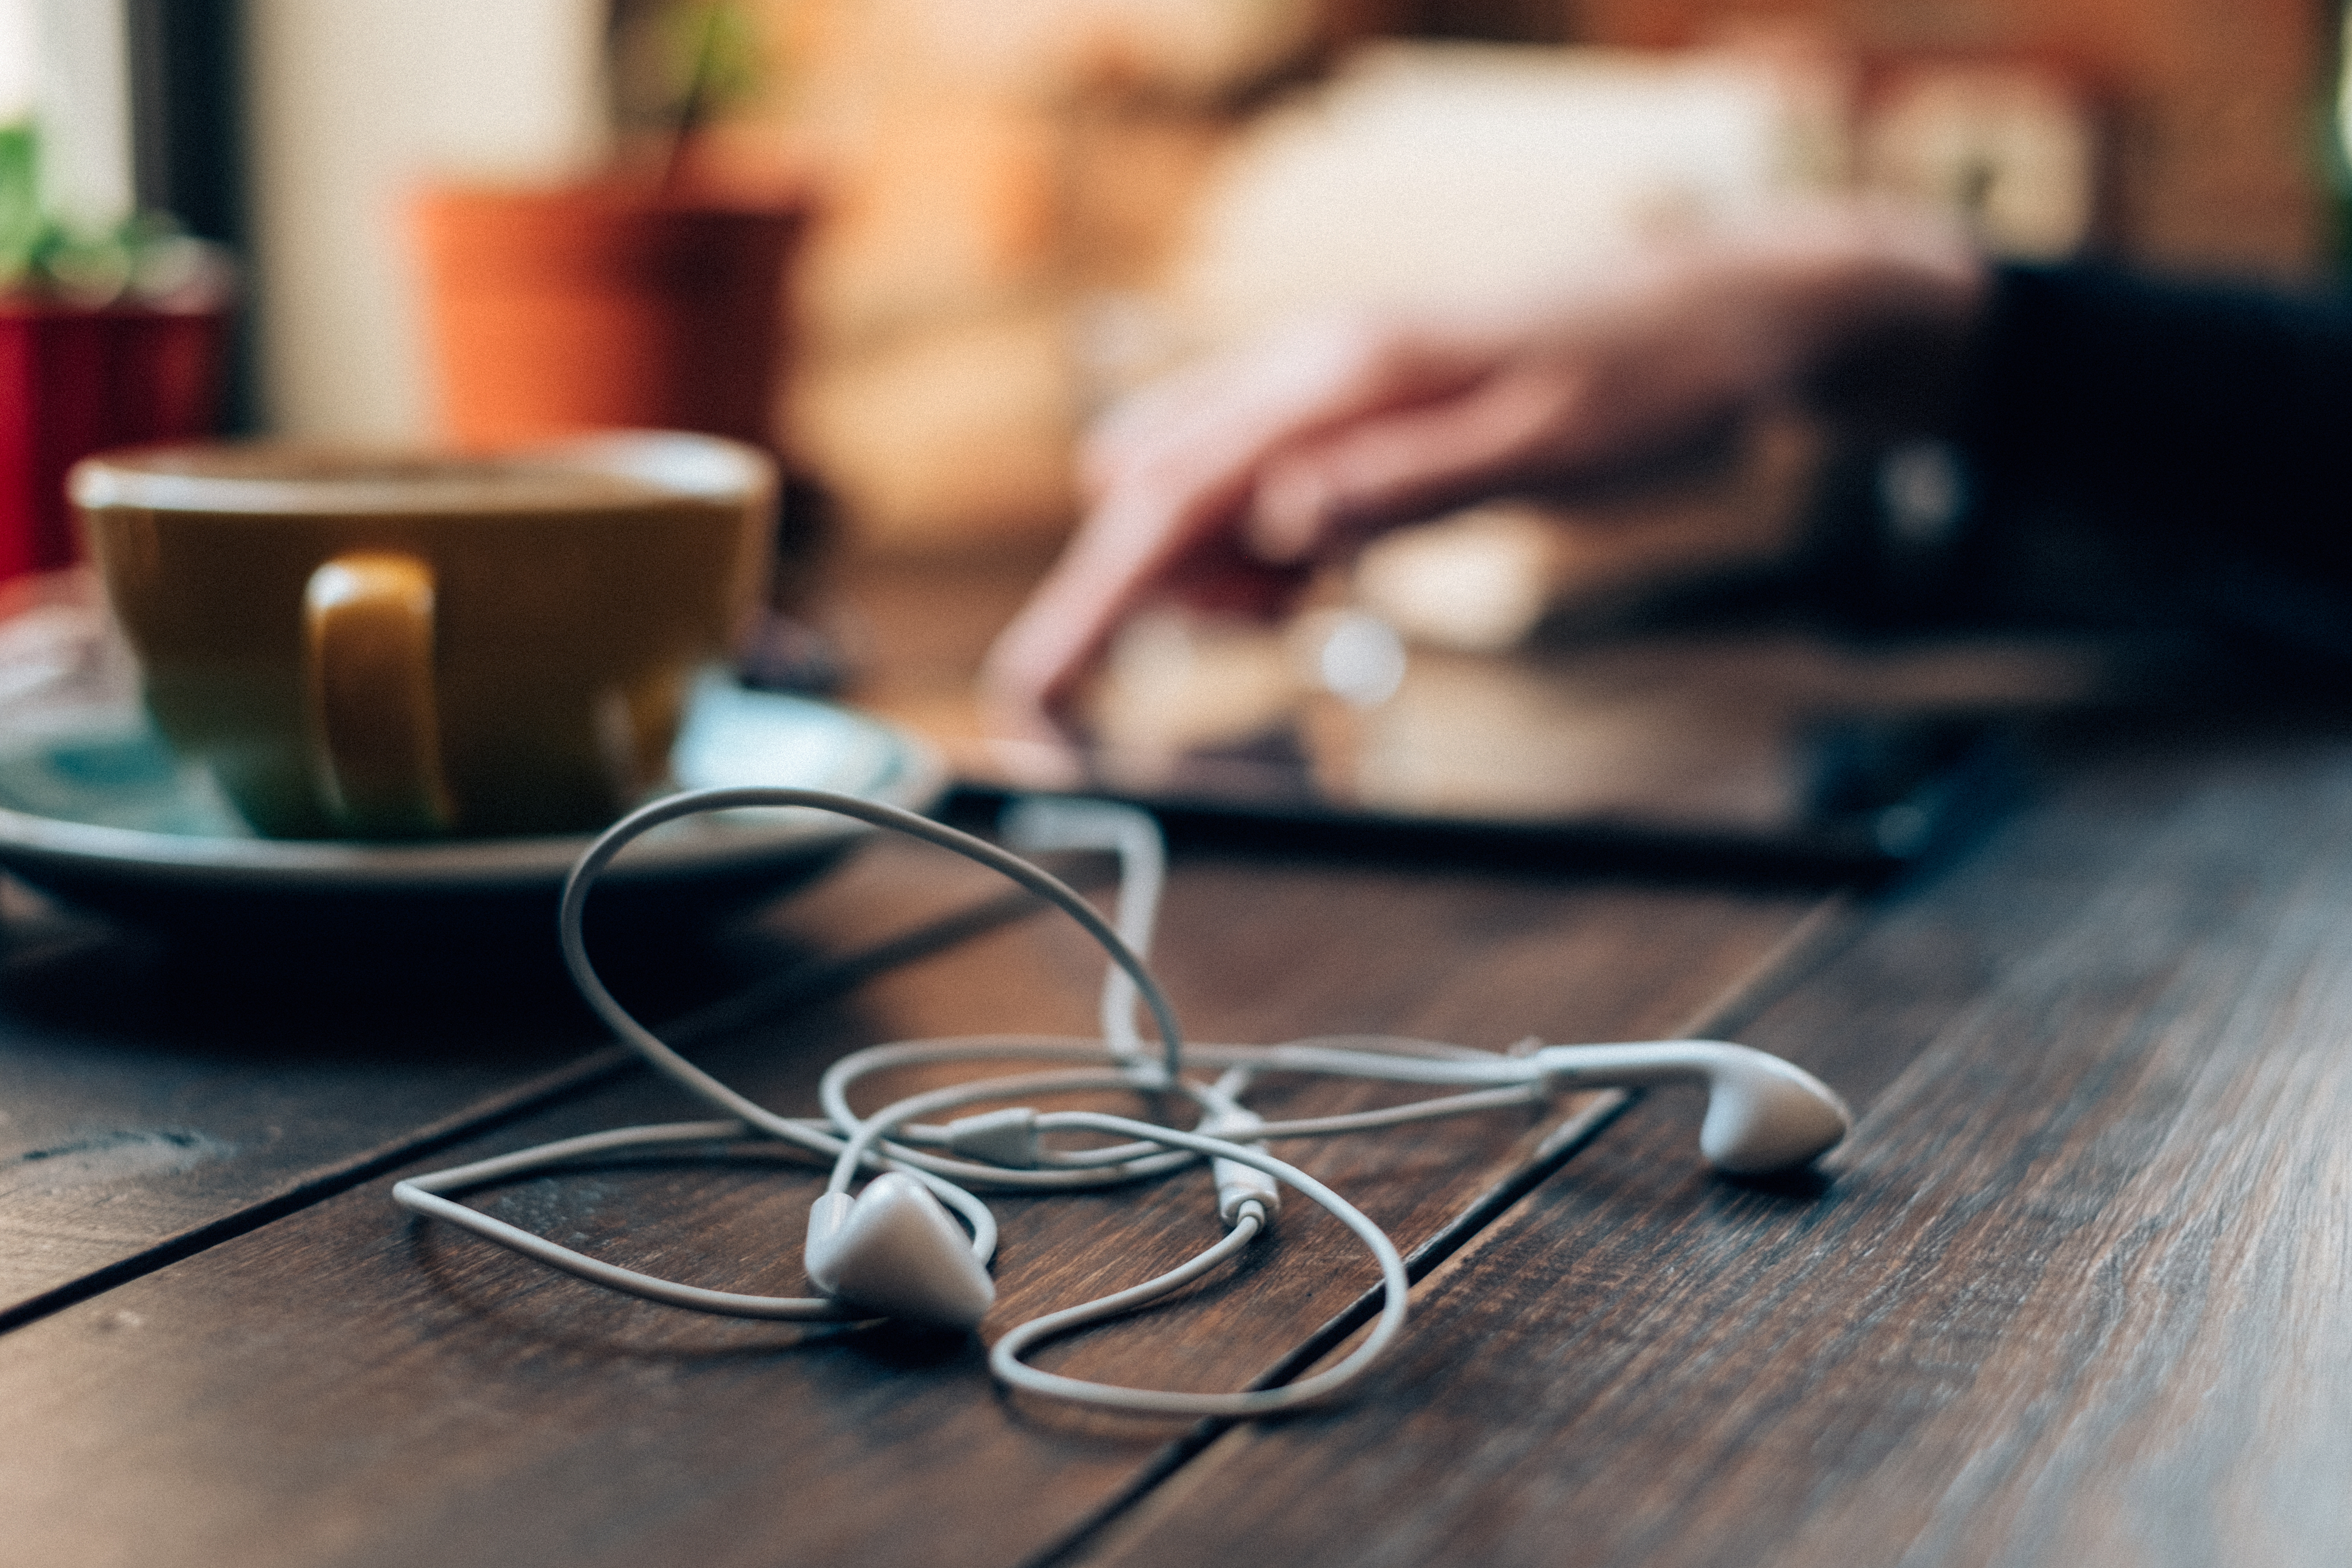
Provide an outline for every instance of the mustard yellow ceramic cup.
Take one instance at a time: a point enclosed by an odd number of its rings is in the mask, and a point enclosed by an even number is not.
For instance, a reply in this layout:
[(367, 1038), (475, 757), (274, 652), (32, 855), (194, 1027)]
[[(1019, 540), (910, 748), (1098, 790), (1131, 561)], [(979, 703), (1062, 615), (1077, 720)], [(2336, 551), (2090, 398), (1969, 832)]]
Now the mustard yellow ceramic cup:
[(550, 834), (595, 829), (661, 780), (693, 681), (725, 655), (763, 583), (774, 489), (772, 464), (754, 448), (709, 437), (625, 432), (501, 456), (373, 455), (268, 443), (158, 448), (94, 457), (75, 468), (68, 486), (119, 620), (140, 662), (148, 706), (174, 750), (206, 767), (257, 829), (271, 837), (378, 838)]

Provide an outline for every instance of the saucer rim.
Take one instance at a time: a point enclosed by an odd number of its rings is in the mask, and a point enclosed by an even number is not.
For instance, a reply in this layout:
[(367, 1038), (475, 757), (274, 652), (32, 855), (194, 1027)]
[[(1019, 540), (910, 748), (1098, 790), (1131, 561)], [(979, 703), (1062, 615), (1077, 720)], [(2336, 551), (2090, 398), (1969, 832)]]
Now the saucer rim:
[[(337, 884), (391, 891), (452, 891), (541, 886), (561, 879), (596, 837), (593, 833), (392, 844), (353, 840), (293, 840), (175, 834), (77, 821), (0, 805), (0, 867), (63, 866), (182, 885), (232, 883), (253, 889), (310, 889)], [(642, 840), (623, 854), (606, 874), (611, 881), (653, 883), (796, 860), (875, 831), (853, 819), (797, 816), (787, 820), (709, 819), (690, 833)], [(869, 712), (791, 694), (770, 692), (762, 696), (822, 709), (882, 735), (892, 747), (891, 766), (845, 794), (924, 812), (946, 796), (951, 781), (944, 757), (923, 737)]]

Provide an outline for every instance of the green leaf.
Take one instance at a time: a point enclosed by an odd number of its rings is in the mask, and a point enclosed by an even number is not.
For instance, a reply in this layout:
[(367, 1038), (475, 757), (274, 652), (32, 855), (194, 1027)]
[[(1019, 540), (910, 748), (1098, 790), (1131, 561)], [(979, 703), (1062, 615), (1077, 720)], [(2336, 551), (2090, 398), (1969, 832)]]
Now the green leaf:
[(37, 134), (30, 121), (0, 126), (0, 290), (15, 287), (31, 268), (33, 257), (47, 226), (41, 214), (37, 184)]

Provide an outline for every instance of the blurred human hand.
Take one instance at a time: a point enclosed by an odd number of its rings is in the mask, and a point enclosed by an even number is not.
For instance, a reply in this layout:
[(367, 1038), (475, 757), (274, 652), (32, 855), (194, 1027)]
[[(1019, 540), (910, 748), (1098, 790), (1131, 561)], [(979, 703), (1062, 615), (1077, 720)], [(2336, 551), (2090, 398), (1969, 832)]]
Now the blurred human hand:
[(1957, 232), (1914, 214), (1853, 206), (1787, 214), (1766, 226), (1633, 255), (1608, 281), (1554, 297), (1445, 314), (1354, 314), (1317, 320), (1135, 395), (1100, 423), (1080, 459), (1091, 509), (1064, 556), (990, 652), (983, 689), (1003, 720), (1041, 717), (1132, 606), (1163, 591), (1213, 607), (1268, 613), (1281, 606), (1314, 563), (1378, 531), (1482, 499), (1568, 487), (1697, 442), (1765, 400), (1806, 393), (1834, 373), (1849, 392), (1900, 381), (1899, 367), (1867, 361), (1916, 356), (1922, 342), (1958, 344), (1979, 315), (1987, 281), (1982, 262)]

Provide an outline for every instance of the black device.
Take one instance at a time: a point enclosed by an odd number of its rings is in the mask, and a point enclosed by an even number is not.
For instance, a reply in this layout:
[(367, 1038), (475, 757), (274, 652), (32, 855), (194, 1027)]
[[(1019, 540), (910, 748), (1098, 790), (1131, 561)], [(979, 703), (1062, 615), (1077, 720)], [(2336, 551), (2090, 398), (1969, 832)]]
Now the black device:
[(967, 798), (1042, 791), (1108, 796), (1150, 807), (1180, 836), (1211, 834), (1293, 844), (1671, 862), (1725, 869), (1843, 874), (1887, 869), (1922, 858), (1999, 794), (2011, 737), (2022, 717), (2080, 701), (2102, 684), (2100, 658), (2083, 645), (1970, 638), (1855, 640), (1799, 628), (1594, 640), (1496, 656), (1409, 650), (1344, 616), (1315, 637), (1213, 631), (1154, 656), (1160, 668), (1112, 668), (1085, 704), (1085, 725), (1056, 740), (989, 738), (951, 747), (951, 764)]

